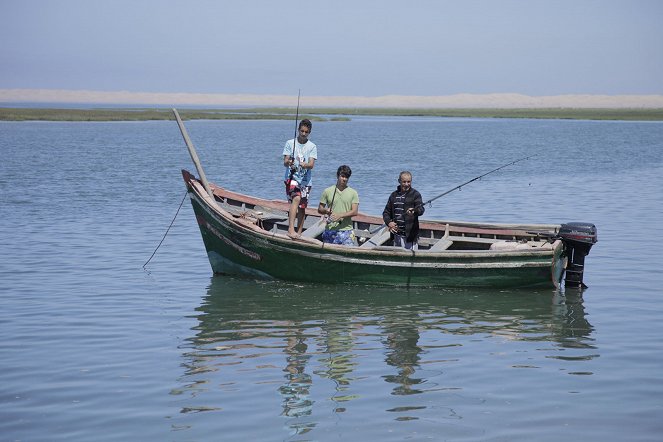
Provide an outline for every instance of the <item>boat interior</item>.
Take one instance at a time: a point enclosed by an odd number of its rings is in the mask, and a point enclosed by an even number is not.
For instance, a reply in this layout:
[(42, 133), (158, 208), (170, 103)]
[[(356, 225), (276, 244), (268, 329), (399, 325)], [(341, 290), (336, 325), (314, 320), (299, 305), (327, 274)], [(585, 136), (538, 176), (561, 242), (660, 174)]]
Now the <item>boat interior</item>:
[[(446, 250), (455, 251), (499, 251), (533, 249), (551, 249), (555, 235), (555, 225), (528, 225), (488, 224), (435, 221), (420, 219), (420, 233), (418, 243), (418, 251), (441, 252)], [(284, 201), (256, 199), (233, 193), (215, 186), (214, 193), (217, 205), (236, 218), (241, 218), (270, 233), (286, 235), (288, 230), (288, 203)], [(365, 215), (361, 213), (353, 218), (356, 246), (363, 249), (391, 251), (402, 251), (403, 249), (394, 246), (389, 232), (380, 217)], [(301, 240), (315, 242), (320, 240), (326, 224), (315, 208), (308, 207), (306, 211), (304, 226)]]

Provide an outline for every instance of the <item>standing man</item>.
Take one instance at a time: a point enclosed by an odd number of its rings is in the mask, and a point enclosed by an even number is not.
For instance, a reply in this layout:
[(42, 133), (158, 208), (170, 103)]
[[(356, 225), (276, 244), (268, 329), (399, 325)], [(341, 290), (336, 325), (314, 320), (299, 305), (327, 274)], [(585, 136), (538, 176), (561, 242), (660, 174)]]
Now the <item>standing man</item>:
[[(286, 141), (283, 151), (283, 163), (286, 168), (284, 178), (286, 193), (290, 205), (288, 218), (289, 222), (288, 234), (292, 239), (300, 236), (303, 230), (304, 218), (312, 183), (312, 172), (317, 156), (317, 146), (307, 138), (310, 136), (312, 125), (311, 120), (303, 119), (299, 124), (297, 138)], [(296, 232), (295, 230), (295, 217), (299, 224)]]
[(357, 191), (347, 185), (352, 172), (348, 165), (341, 165), (337, 171), (337, 183), (325, 189), (321, 197), (318, 209), (318, 213), (327, 216), (327, 225), (325, 230), (322, 235), (323, 242), (328, 243), (344, 245), (355, 245), (352, 217), (358, 214), (359, 197)]
[(385, 224), (389, 229), (395, 246), (410, 250), (418, 250), (418, 242), (419, 224), (418, 217), (422, 215), (425, 211), (420, 193), (412, 187), (412, 174), (408, 171), (402, 171), (399, 176), (399, 185), (396, 190), (390, 196), (383, 212), (383, 219)]

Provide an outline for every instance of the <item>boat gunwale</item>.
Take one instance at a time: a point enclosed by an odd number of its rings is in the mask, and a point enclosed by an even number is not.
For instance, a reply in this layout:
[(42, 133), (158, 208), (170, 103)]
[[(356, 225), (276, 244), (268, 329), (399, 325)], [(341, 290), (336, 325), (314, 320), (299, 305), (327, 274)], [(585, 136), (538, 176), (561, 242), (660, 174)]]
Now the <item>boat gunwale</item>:
[[(558, 251), (563, 245), (560, 240), (556, 240), (543, 250), (538, 248), (495, 250), (443, 250), (431, 252), (427, 250), (412, 251), (399, 248), (393, 250), (353, 247), (325, 243), (314, 238), (303, 238), (293, 239), (285, 234), (267, 231), (244, 217), (237, 217), (220, 205), (215, 199), (212, 204), (212, 199), (202, 187), (200, 181), (187, 171), (183, 170), (183, 175), (192, 194), (196, 195), (202, 206), (218, 215), (239, 228), (253, 235), (257, 235), (269, 242), (275, 242), (292, 252), (299, 251), (313, 253), (317, 253), (324, 247), (325, 252), (319, 256), (328, 256), (332, 254), (343, 257), (353, 254), (368, 260), (371, 256), (382, 258), (392, 256), (400, 259), (409, 256), (419, 264), (431, 260), (443, 258), (454, 259), (480, 259), (483, 264), (491, 263), (490, 259), (506, 258), (513, 259), (519, 256), (533, 258), (555, 257)], [(225, 200), (231, 199), (255, 206), (286, 210), (289, 205), (285, 200), (268, 200), (245, 195), (222, 188), (210, 183), (215, 197)], [(508, 236), (524, 236), (524, 230), (535, 230), (544, 227), (558, 227), (556, 225), (532, 224), (523, 226), (529, 229), (485, 229), (471, 228), (467, 233), (472, 233)], [(359, 214), (353, 220), (374, 225), (383, 220), (375, 216)], [(436, 227), (430, 230), (442, 231), (448, 222), (440, 221), (428, 223)], [(475, 226), (479, 225), (504, 227), (511, 224), (470, 223), (466, 222), (462, 224)], [(313, 208), (307, 208), (307, 216), (319, 218)], [(549, 262), (532, 261), (528, 263), (549, 266)], [(469, 236), (466, 240), (471, 241), (473, 237)], [(466, 263), (457, 263), (461, 265), (469, 265)], [(403, 261), (392, 261), (398, 263)]]
[[(433, 220), (420, 218), (420, 229), (427, 230), (443, 230), (446, 224), (453, 225), (457, 230), (466, 233), (486, 233), (487, 229), (496, 234), (510, 235), (514, 232), (521, 232), (527, 230), (557, 230), (562, 226), (559, 224), (529, 224), (495, 223), (478, 222), (445, 220)], [(270, 207), (287, 212), (289, 208), (289, 203), (284, 200), (270, 200), (247, 195), (226, 189), (210, 182), (210, 185), (215, 196), (221, 199), (229, 199), (263, 207)], [(353, 221), (369, 224), (374, 224), (378, 225), (383, 224), (383, 219), (377, 216), (365, 214), (360, 212), (353, 217)], [(305, 209), (306, 217), (321, 218), (316, 209), (309, 207)], [(198, 181), (195, 177), (191, 177), (196, 181)]]

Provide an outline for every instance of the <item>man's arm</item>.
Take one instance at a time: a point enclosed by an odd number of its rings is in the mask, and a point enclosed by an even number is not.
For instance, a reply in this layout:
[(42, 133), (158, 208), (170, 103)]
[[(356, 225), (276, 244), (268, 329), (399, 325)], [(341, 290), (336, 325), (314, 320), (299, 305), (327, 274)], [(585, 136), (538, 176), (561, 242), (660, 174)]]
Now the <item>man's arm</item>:
[(328, 198), (327, 193), (325, 188), (320, 198), (318, 209), (318, 213), (322, 215), (325, 215), (330, 213), (331, 212), (331, 208), (327, 208)]
[(326, 215), (330, 213), (331, 212), (331, 208), (327, 208), (325, 202), (324, 204), (321, 200), (318, 207), (318, 213), (322, 215)]
[(313, 169), (315, 162), (315, 158), (309, 158), (308, 162), (304, 163), (300, 163), (300, 167), (303, 169)]
[(329, 220), (333, 222), (342, 220), (343, 218), (350, 217), (350, 218), (358, 214), (358, 203), (353, 203), (351, 207), (351, 210), (340, 214), (334, 213), (331, 216)]
[(387, 226), (392, 219), (392, 211), (393, 213), (392, 207), (393, 209), (392, 203), (392, 199), (391, 195), (390, 195), (383, 211), (383, 221)]
[(353, 203), (351, 207), (351, 210), (340, 216), (340, 218), (351, 217), (356, 216), (358, 213), (358, 203)]
[(417, 191), (415, 191), (414, 206), (414, 210), (418, 217), (424, 214), (425, 210), (422, 200), (422, 198), (421, 194)]

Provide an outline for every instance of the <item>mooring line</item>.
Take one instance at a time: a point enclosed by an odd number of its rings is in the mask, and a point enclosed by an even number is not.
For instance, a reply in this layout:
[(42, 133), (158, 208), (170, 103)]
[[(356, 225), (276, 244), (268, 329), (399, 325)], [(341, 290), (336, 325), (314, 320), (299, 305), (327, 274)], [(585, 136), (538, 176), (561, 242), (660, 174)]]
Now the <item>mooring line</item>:
[(188, 194), (188, 189), (185, 193), (183, 198), (178, 208), (174, 217), (166, 231), (163, 237), (154, 251), (150, 257), (142, 267), (143, 267), (144, 271), (147, 264), (148, 264), (155, 255), (157, 251), (158, 250), (165, 239), (169, 231), (173, 225), (178, 214)]

